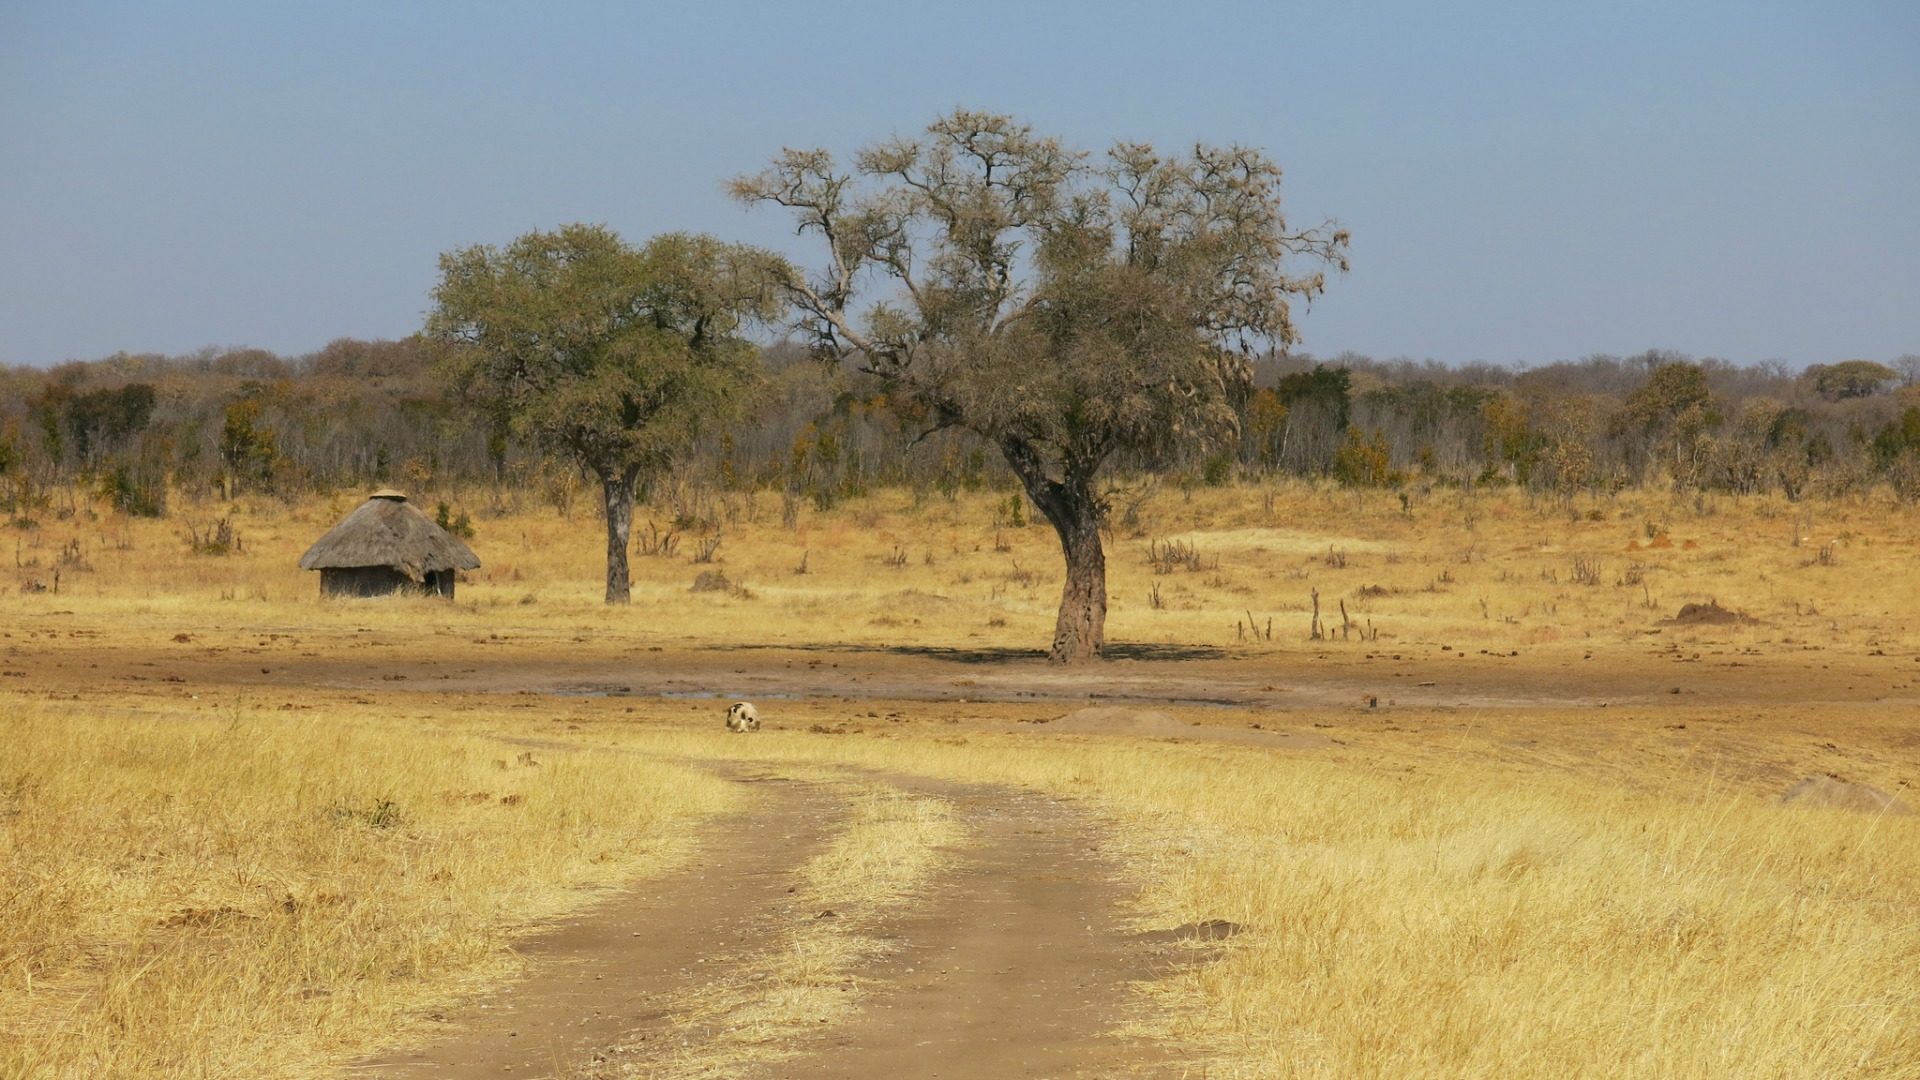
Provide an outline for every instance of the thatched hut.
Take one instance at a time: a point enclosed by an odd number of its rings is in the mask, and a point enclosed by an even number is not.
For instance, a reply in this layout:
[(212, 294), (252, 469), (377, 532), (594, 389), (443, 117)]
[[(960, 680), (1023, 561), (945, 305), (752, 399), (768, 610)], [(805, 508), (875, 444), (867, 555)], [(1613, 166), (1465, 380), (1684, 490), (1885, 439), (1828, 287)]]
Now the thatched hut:
[(321, 571), (321, 593), (328, 596), (368, 597), (403, 592), (422, 592), (453, 598), (457, 571), (479, 568), (481, 562), (467, 546), (408, 503), (405, 494), (388, 488), (373, 493), (368, 500), (323, 536), (299, 560), (300, 569)]

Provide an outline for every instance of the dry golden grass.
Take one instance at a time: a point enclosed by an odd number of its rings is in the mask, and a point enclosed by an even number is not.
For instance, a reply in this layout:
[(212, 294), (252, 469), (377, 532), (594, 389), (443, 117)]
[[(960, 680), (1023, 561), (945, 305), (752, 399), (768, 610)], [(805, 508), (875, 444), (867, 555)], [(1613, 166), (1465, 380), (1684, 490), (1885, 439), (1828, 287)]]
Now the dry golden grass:
[[(1110, 640), (1208, 646), (1283, 663), (1337, 647), (1520, 652), (1532, 663), (1670, 643), (1647, 634), (1686, 603), (1712, 600), (1762, 621), (1700, 631), (1727, 653), (1823, 650), (1862, 654), (1890, 643), (1920, 644), (1910, 597), (1920, 594), (1920, 508), (1870, 495), (1822, 504), (1644, 492), (1566, 502), (1506, 491), (1415, 495), (1404, 514), (1396, 494), (1289, 483), (1159, 493), (1109, 537)], [(183, 506), (169, 523), (85, 516), (14, 535), (17, 580), (47, 584), (65, 557), (59, 594), (0, 590), (0, 617), (72, 612), (79, 624), (165, 641), (178, 631), (326, 635), (408, 629), (408, 649), (460, 647), (493, 634), (497, 643), (702, 645), (739, 643), (748, 624), (752, 643), (1042, 649), (1050, 638), (1060, 585), (1059, 544), (1047, 526), (1004, 527), (1006, 498), (967, 494), (953, 501), (883, 492), (824, 514), (806, 508), (789, 530), (773, 496), (718, 495), (708, 503), (721, 539), (711, 566), (691, 562), (698, 541), (689, 534), (671, 556), (633, 558), (634, 605), (612, 610), (601, 604), (604, 542), (598, 520), (581, 508), (569, 520), (527, 503), (502, 517), (479, 513), (474, 546), (484, 561), (452, 605), (405, 602), (316, 603), (316, 577), (294, 567), (305, 546), (357, 504), (350, 495), (289, 506), (253, 499), (231, 508), (244, 548), (228, 558), (186, 555), (180, 520), (208, 520), (229, 508)], [(1197, 547), (1199, 569), (1156, 573), (1147, 546), (1173, 538)], [(747, 592), (691, 592), (696, 575), (716, 569)], [(1317, 589), (1330, 642), (1308, 640), (1312, 592)], [(667, 529), (670, 507), (638, 513)]]
[[(782, 527), (776, 499), (732, 496), (716, 565), (751, 594), (691, 593), (690, 540), (675, 557), (635, 557), (635, 605), (602, 607), (599, 523), (533, 511), (479, 519), (482, 568), (457, 601), (322, 602), (293, 560), (356, 500), (239, 506), (241, 555), (185, 557), (175, 524), (75, 519), (16, 536), (16, 577), (47, 582), (66, 545), (80, 541), (55, 594), (0, 590), (0, 677), (7, 754), (0, 765), (0, 1033), (0, 1075), (301, 1075), (349, 1057), (429, 999), (507, 975), (497, 946), (510, 929), (579, 897), (566, 886), (646, 871), (681, 814), (713, 811), (727, 797), (720, 782), (632, 755), (541, 756), (541, 768), (494, 770), (499, 735), (623, 743), (658, 755), (860, 764), (963, 780), (1027, 785), (1085, 800), (1113, 824), (1113, 848), (1139, 882), (1143, 925), (1225, 918), (1247, 927), (1210, 963), (1143, 988), (1148, 1026), (1206, 1063), (1206, 1076), (1920, 1076), (1920, 827), (1914, 819), (1780, 808), (1771, 799), (1797, 776), (1831, 770), (1890, 789), (1919, 787), (1920, 513), (1872, 498), (1816, 505), (1642, 493), (1565, 504), (1504, 492), (1415, 496), (1290, 485), (1162, 493), (1109, 543), (1112, 641), (1217, 646), (1233, 670), (1305, 685), (1327, 670), (1393, 690), (1371, 655), (1500, 672), (1500, 708), (1302, 709), (1259, 716), (1268, 725), (1323, 728), (1340, 743), (1320, 752), (1000, 732), (996, 721), (1044, 709), (959, 703), (917, 706), (921, 721), (854, 735), (807, 734), (872, 706), (828, 700), (762, 705), (773, 729), (746, 740), (683, 728), (719, 726), (707, 704), (436, 693), (418, 680), (376, 690), (281, 681), (280, 664), (381, 666), (424, 656), (465, 671), (511, 655), (616, 670), (647, 650), (734, 644), (1039, 650), (1049, 637), (1059, 581), (1058, 546), (1045, 527), (995, 528), (992, 497), (924, 502), (890, 492)], [(1709, 668), (1766, 692), (1732, 703), (1645, 692)], [(1685, 602), (1713, 599), (1760, 622), (1688, 629), (1659, 625)], [(1607, 711), (1545, 706), (1570, 680), (1641, 701)], [(597, 796), (670, 774), (688, 801), (624, 804)], [(1154, 573), (1145, 547), (1171, 537), (1196, 545), (1201, 569)], [(273, 669), (247, 688), (206, 683), (215, 662)], [(546, 847), (561, 820), (605, 839)], [(1306, 639), (1310, 589), (1334, 640)], [(1245, 714), (1187, 708), (1184, 718), (1244, 726)], [(403, 808), (398, 827), (370, 824), (382, 798)], [(240, 696), (293, 711), (232, 715)], [(510, 783), (527, 785), (521, 807), (498, 806)], [(493, 803), (440, 802), (442, 793), (476, 791)], [(802, 984), (848, 967), (830, 955)], [(1357, 626), (1340, 637), (1340, 600)]]
[(215, 1077), (319, 1075), (327, 1063), (370, 1050), (448, 996), (511, 976), (517, 965), (505, 947), (513, 932), (584, 902), (582, 888), (664, 870), (686, 854), (685, 825), (737, 803), (737, 792), (704, 773), (625, 756), (523, 751), (501, 743), (382, 724), (376, 716), (261, 713), (238, 707), (219, 719), (9, 703), (0, 729), (0, 991), (0, 1077)]
[[(1652, 791), (1562, 772), (1523, 774), (1436, 746), (1381, 763), (1300, 752), (1137, 742), (1122, 738), (970, 736), (962, 740), (825, 738), (774, 733), (746, 747), (703, 740), (712, 752), (776, 760), (849, 762), (957, 779), (1026, 785), (1087, 800), (1114, 824), (1114, 851), (1139, 879), (1143, 927), (1225, 919), (1246, 926), (1211, 963), (1142, 988), (1160, 1007), (1142, 1029), (1186, 1049), (1213, 1077), (1476, 1076), (1920, 1076), (1920, 819), (1781, 808), (1754, 790), (1679, 771)], [(686, 739), (637, 731), (634, 744), (687, 747)]]

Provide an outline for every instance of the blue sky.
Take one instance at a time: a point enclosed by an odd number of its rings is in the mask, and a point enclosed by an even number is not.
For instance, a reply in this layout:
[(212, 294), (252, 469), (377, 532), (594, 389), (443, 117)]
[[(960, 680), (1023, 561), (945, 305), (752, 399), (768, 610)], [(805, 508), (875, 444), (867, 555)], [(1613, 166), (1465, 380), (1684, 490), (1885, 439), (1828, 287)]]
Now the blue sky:
[(1332, 216), (1353, 230), (1353, 267), (1301, 321), (1307, 350), (1522, 364), (1659, 347), (1743, 361), (1804, 363), (1920, 352), (1920, 5), (1904, 0), (1779, 5), (1744, 3), (1473, 4), (1025, 3), (910, 4), (114, 3), (0, 0), (0, 363), (42, 364), (106, 354), (248, 344), (299, 354), (338, 336), (395, 337), (419, 328), (440, 251), (573, 221), (606, 222), (633, 239), (685, 228), (806, 253), (779, 216), (730, 203), (720, 185), (789, 144), (848, 150), (884, 135), (911, 132), (955, 105), (1004, 110), (1089, 148), (1117, 139), (1240, 141), (1267, 148), (1287, 170), (1286, 199), (1297, 224)]

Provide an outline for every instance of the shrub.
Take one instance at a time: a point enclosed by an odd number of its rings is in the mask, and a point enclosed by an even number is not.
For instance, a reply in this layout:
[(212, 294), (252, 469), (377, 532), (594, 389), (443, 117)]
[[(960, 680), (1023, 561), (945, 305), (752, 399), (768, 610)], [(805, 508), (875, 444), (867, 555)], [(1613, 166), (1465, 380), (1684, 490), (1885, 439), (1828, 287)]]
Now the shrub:
[(1368, 487), (1382, 487), (1394, 485), (1399, 479), (1391, 467), (1390, 451), (1384, 433), (1376, 428), (1369, 436), (1356, 427), (1349, 427), (1340, 447), (1336, 450), (1333, 469), (1335, 477), (1343, 483), (1353, 486)]
[(476, 534), (469, 514), (463, 511), (454, 516), (449, 504), (440, 501), (437, 505), (435, 522), (438, 526), (453, 535), (465, 539), (472, 539)]
[(188, 521), (184, 538), (190, 554), (209, 556), (224, 556), (242, 551), (243, 547), (240, 535), (233, 524), (230, 514), (213, 522), (202, 525)]

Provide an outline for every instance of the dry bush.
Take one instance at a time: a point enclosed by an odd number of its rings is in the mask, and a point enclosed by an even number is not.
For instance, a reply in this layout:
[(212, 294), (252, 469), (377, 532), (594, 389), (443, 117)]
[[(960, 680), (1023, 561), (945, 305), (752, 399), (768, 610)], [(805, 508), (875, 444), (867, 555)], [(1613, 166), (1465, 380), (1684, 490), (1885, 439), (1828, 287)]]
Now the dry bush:
[(241, 552), (245, 549), (230, 513), (213, 521), (204, 523), (192, 521), (186, 523), (184, 540), (190, 554), (205, 556), (225, 556)]
[(651, 557), (672, 557), (677, 553), (680, 535), (678, 530), (670, 526), (663, 532), (654, 521), (649, 520), (644, 529), (636, 530), (633, 535), (633, 547), (636, 554)]
[(701, 538), (691, 559), (694, 564), (711, 564), (714, 560), (723, 538), (718, 532)]
[(1179, 568), (1196, 573), (1205, 567), (1197, 543), (1178, 539), (1170, 539), (1159, 542), (1150, 541), (1147, 550), (1147, 562), (1155, 574), (1168, 574)]

